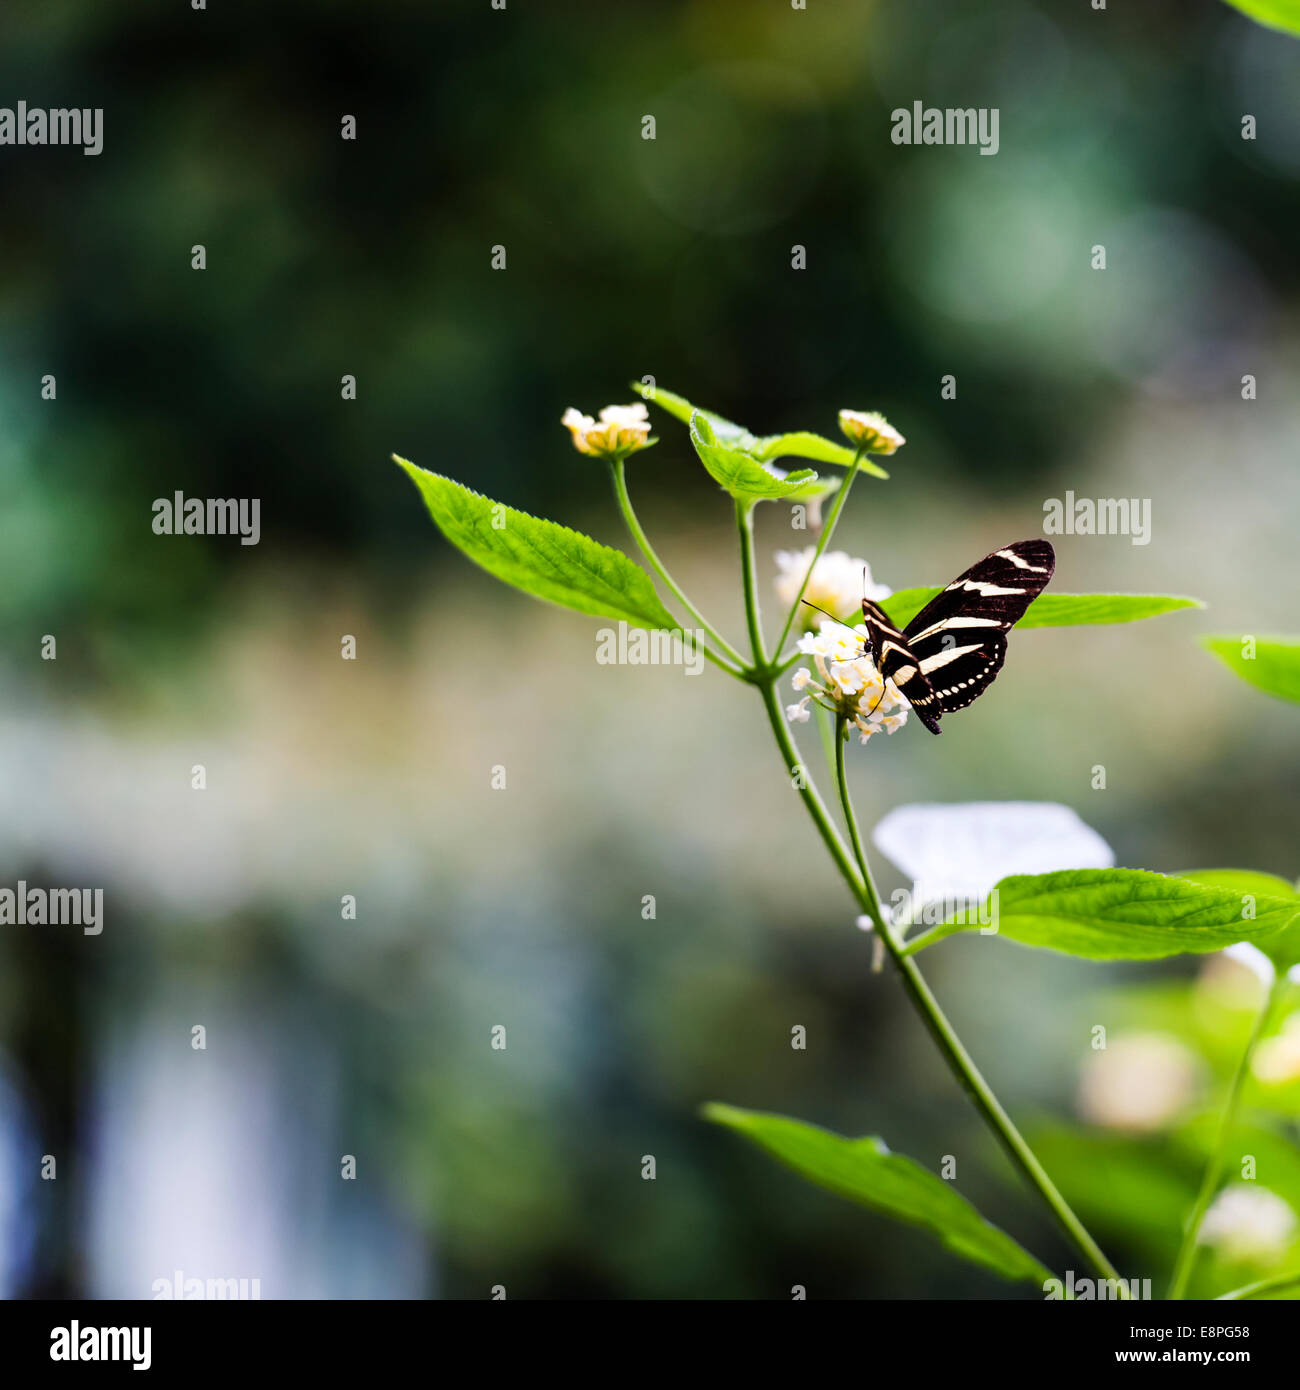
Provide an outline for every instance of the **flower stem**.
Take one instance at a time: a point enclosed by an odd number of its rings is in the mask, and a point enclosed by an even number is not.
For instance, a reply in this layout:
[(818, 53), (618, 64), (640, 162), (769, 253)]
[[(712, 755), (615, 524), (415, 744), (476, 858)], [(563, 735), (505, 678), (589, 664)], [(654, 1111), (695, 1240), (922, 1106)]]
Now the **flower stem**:
[(845, 720), (839, 719), (836, 730), (836, 774), (844, 816), (861, 878), (853, 885), (901, 975), (908, 994), (954, 1074), (1021, 1173), (1040, 1194), (1068, 1238), (1102, 1277), (1115, 1282), (1122, 1298), (1130, 1297), (1128, 1288), (1054, 1184), (976, 1066), (915, 965), (903, 953), (880, 904), (863, 846), (847, 783), (844, 753)]
[(1065, 1233), (1097, 1273), (1114, 1282), (1122, 1299), (1131, 1297), (1125, 1283), (1061, 1195), (969, 1056), (913, 961), (905, 957), (886, 920), (863, 848), (848, 790), (844, 766), (844, 721), (836, 721), (836, 778), (857, 864), (849, 853), (801, 759), (776, 693), (777, 669), (767, 665), (757, 595), (751, 509), (738, 504), (736, 510), (742, 560), (746, 614), (757, 669), (752, 678), (759, 691), (776, 742), (792, 780), (831, 857), (854, 897), (872, 918), (916, 1008), (954, 1074), (1021, 1173), (1039, 1193)]
[(1218, 1188), (1225, 1162), (1228, 1142), (1236, 1125), (1244, 1083), (1255, 1050), (1286, 984), (1286, 973), (1278, 971), (1255, 1020), (1252, 1030), (1231, 1081), (1213, 1150), (1206, 1166), (1200, 1189), (1188, 1220), (1176, 1259), (1167, 1298), (1178, 1301), (1183, 1298), (1196, 1261), (1199, 1231), (1206, 1212)]
[(758, 593), (754, 549), (753, 522), (753, 503), (743, 503), (738, 500), (736, 504), (736, 514), (741, 554), (746, 618), (752, 653), (753, 667), (762, 670), (768, 665), (761, 625), (761, 614)]
[(859, 470), (864, 450), (859, 447), (833, 505), (795, 599), (787, 616), (779, 639), (774, 649), (779, 656), (782, 651), (816, 564), (826, 547), (835, 528), (853, 482)]
[(704, 617), (676, 582), (658, 556), (641, 526), (632, 506), (626, 483), (624, 459), (618, 458), (611, 461), (611, 475), (620, 511), (641, 552), (654, 571), (717, 647), (721, 656), (700, 643), (700, 649), (706, 657), (738, 679), (746, 679), (745, 663), (740, 655)]

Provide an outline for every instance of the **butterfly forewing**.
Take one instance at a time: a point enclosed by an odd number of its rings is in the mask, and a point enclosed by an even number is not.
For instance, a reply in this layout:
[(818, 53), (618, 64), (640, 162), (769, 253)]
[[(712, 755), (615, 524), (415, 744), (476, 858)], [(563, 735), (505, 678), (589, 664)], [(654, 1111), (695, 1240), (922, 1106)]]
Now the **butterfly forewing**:
[(902, 633), (892, 626), (882, 611), (864, 601), (864, 620), (870, 634), (877, 667), (905, 695), (929, 730), (939, 733), (939, 716), (969, 706), (995, 678), (1005, 658), (1007, 633), (1052, 578), (1055, 552), (1045, 539), (1014, 543), (993, 552), (952, 581), (913, 618)]

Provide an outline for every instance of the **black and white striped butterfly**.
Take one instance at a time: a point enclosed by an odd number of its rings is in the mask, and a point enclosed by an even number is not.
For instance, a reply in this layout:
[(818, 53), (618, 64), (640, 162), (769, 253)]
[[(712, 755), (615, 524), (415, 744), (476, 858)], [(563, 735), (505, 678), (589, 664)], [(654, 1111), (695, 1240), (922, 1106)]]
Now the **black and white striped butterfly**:
[(1054, 573), (1054, 549), (1045, 539), (1016, 542), (991, 553), (945, 587), (900, 632), (876, 603), (864, 598), (862, 604), (870, 654), (883, 679), (893, 683), (932, 733), (940, 734), (940, 716), (969, 706), (994, 680), (1006, 657), (1006, 633), (1022, 618), (1030, 603), (1042, 592)]

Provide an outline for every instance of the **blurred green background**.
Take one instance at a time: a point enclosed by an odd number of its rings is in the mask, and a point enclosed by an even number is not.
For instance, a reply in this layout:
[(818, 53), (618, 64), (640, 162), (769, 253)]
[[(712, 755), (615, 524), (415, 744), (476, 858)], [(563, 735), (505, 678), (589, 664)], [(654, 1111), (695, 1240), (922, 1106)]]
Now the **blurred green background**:
[[(849, 903), (786, 784), (757, 700), (713, 671), (597, 666), (594, 623), (504, 590), (446, 547), (391, 452), (624, 547), (602, 467), (575, 454), (558, 422), (569, 404), (593, 413), (645, 374), (757, 430), (832, 429), (839, 406), (883, 410), (908, 438), (888, 483), (862, 478), (835, 540), (893, 587), (942, 582), (999, 543), (1040, 533), (1047, 497), (1151, 498), (1153, 538), (1059, 537), (1058, 587), (1194, 593), (1209, 609), (1126, 628), (1025, 633), (992, 695), (930, 740), (916, 724), (854, 758), (864, 820), (906, 801), (1063, 800), (1098, 828), (1124, 864), (1166, 870), (1217, 863), (1299, 874), (1296, 714), (1244, 687), (1195, 646), (1198, 632), (1296, 631), (1300, 324), (1300, 45), (1207, 0), (1091, 8), (1020, 0), (582, 5), (371, 3), (105, 7), (54, 0), (0, 17), (0, 104), (103, 106), (104, 152), (0, 147), (0, 881), (104, 887), (104, 934), (8, 926), (0, 938), (0, 1292), (145, 1297), (160, 1276), (259, 1277), (264, 1296), (722, 1298), (1008, 1296), (1009, 1289), (905, 1231), (809, 1188), (696, 1116), (715, 1097), (884, 1138), (932, 1168), (956, 1155), (959, 1188), (1054, 1266), (1071, 1261), (946, 1075), (888, 973), (874, 976)], [(1128, 1276), (1160, 1278), (1196, 1175), (1196, 1134), (1239, 1016), (1192, 1017), (1196, 966), (1102, 968), (977, 939), (946, 944), (926, 965), (968, 1044)], [(633, 496), (669, 567), (735, 640), (742, 632), (731, 514), (674, 422), (658, 417), (659, 447), (630, 465)], [(1203, 1056), (1206, 1083), (1152, 1136), (1074, 1130), (1095, 1025), (1176, 1035)], [(1000, 152), (890, 144), (890, 110), (913, 103), (1000, 108)], [(173, 494), (261, 498), (262, 543), (153, 535), (151, 504)], [(759, 518), (760, 557), (809, 540), (771, 506)]]

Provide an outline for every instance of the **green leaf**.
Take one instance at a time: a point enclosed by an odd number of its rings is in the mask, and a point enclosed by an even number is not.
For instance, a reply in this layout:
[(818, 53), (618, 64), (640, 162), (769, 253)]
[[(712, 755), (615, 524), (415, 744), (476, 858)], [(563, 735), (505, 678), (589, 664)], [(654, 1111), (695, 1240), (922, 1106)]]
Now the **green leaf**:
[[(632, 383), (633, 388), (646, 400), (658, 405), (676, 418), (689, 425), (693, 415), (702, 416), (709, 422), (717, 443), (749, 454), (760, 462), (769, 462), (787, 456), (828, 463), (847, 468), (852, 464), (855, 451), (845, 445), (810, 431), (797, 431), (761, 437), (710, 410), (694, 405), (683, 397), (656, 386), (653, 396), (638, 383)], [(889, 478), (885, 470), (865, 456), (859, 466), (860, 471), (882, 478)]]
[(1241, 896), (1264, 897), (1300, 898), (1296, 891), (1295, 886), (1280, 876), (1260, 871), (1233, 869), (1197, 869), (1178, 873), (1179, 877), (1207, 887), (1227, 889)]
[(531, 594), (589, 615), (625, 621), (635, 626), (679, 630), (679, 624), (663, 606), (649, 576), (620, 551), (597, 542), (579, 532), (492, 501), (454, 481), (393, 457), (417, 485), (433, 520), (447, 538), (477, 564), (506, 583)]
[(874, 1137), (851, 1139), (791, 1118), (714, 1103), (704, 1107), (705, 1118), (734, 1129), (809, 1180), (841, 1196), (899, 1220), (926, 1228), (953, 1252), (1006, 1278), (1033, 1282), (1039, 1286), (1052, 1277), (1049, 1271), (1005, 1232), (985, 1220), (953, 1187), (907, 1157), (890, 1153), (883, 1140)]
[[(1183, 596), (1126, 594), (1076, 594), (1047, 592), (1041, 595), (1032, 603), (1016, 627), (1025, 628), (1123, 623), (1152, 617), (1182, 609), (1204, 607), (1199, 600)], [(896, 626), (904, 627), (941, 589), (932, 587), (918, 587), (899, 591), (883, 602), (882, 606)]]
[(1252, 638), (1254, 657), (1243, 655), (1243, 637), (1215, 635), (1202, 638), (1202, 644), (1244, 680), (1271, 695), (1300, 704), (1300, 639), (1289, 637), (1267, 638)]
[(1182, 872), (1179, 877), (1203, 886), (1233, 892), (1244, 905), (1247, 898), (1256, 906), (1261, 899), (1293, 901), (1298, 915), (1291, 927), (1254, 943), (1268, 956), (1279, 971), (1284, 971), (1300, 961), (1300, 895), (1295, 886), (1279, 876), (1258, 871), (1231, 869), (1207, 869)]
[[(800, 431), (757, 438), (748, 450), (763, 462), (786, 456), (791, 456), (848, 468), (852, 465), (855, 454), (853, 449), (812, 432)], [(889, 478), (889, 473), (865, 455), (859, 465), (859, 471), (881, 478)]]
[(755, 436), (745, 428), (710, 410), (694, 405), (683, 397), (657, 386), (652, 394), (638, 382), (631, 385), (643, 399), (659, 406), (689, 427), (693, 415), (699, 415), (708, 420), (718, 442), (747, 451), (755, 441)]
[(1235, 8), (1262, 24), (1300, 37), (1300, 0), (1226, 0)]
[(819, 480), (815, 470), (804, 469), (782, 475), (767, 469), (750, 454), (719, 443), (708, 418), (697, 413), (691, 419), (690, 435), (692, 443), (705, 468), (724, 490), (741, 502), (795, 498)]
[[(1265, 895), (1255, 898), (1253, 921), (1243, 916), (1242, 894), (1231, 889), (1205, 886), (1184, 879), (1133, 869), (1083, 869), (1006, 877), (993, 889), (985, 916), (1000, 936), (1019, 943), (1097, 960), (1123, 959), (1140, 960), (1219, 950), (1240, 941), (1249, 941), (1268, 952), (1271, 937), (1277, 938), (1300, 917), (1300, 898)], [(962, 913), (927, 936), (927, 945), (951, 934), (980, 927), (980, 920), (961, 920)]]

